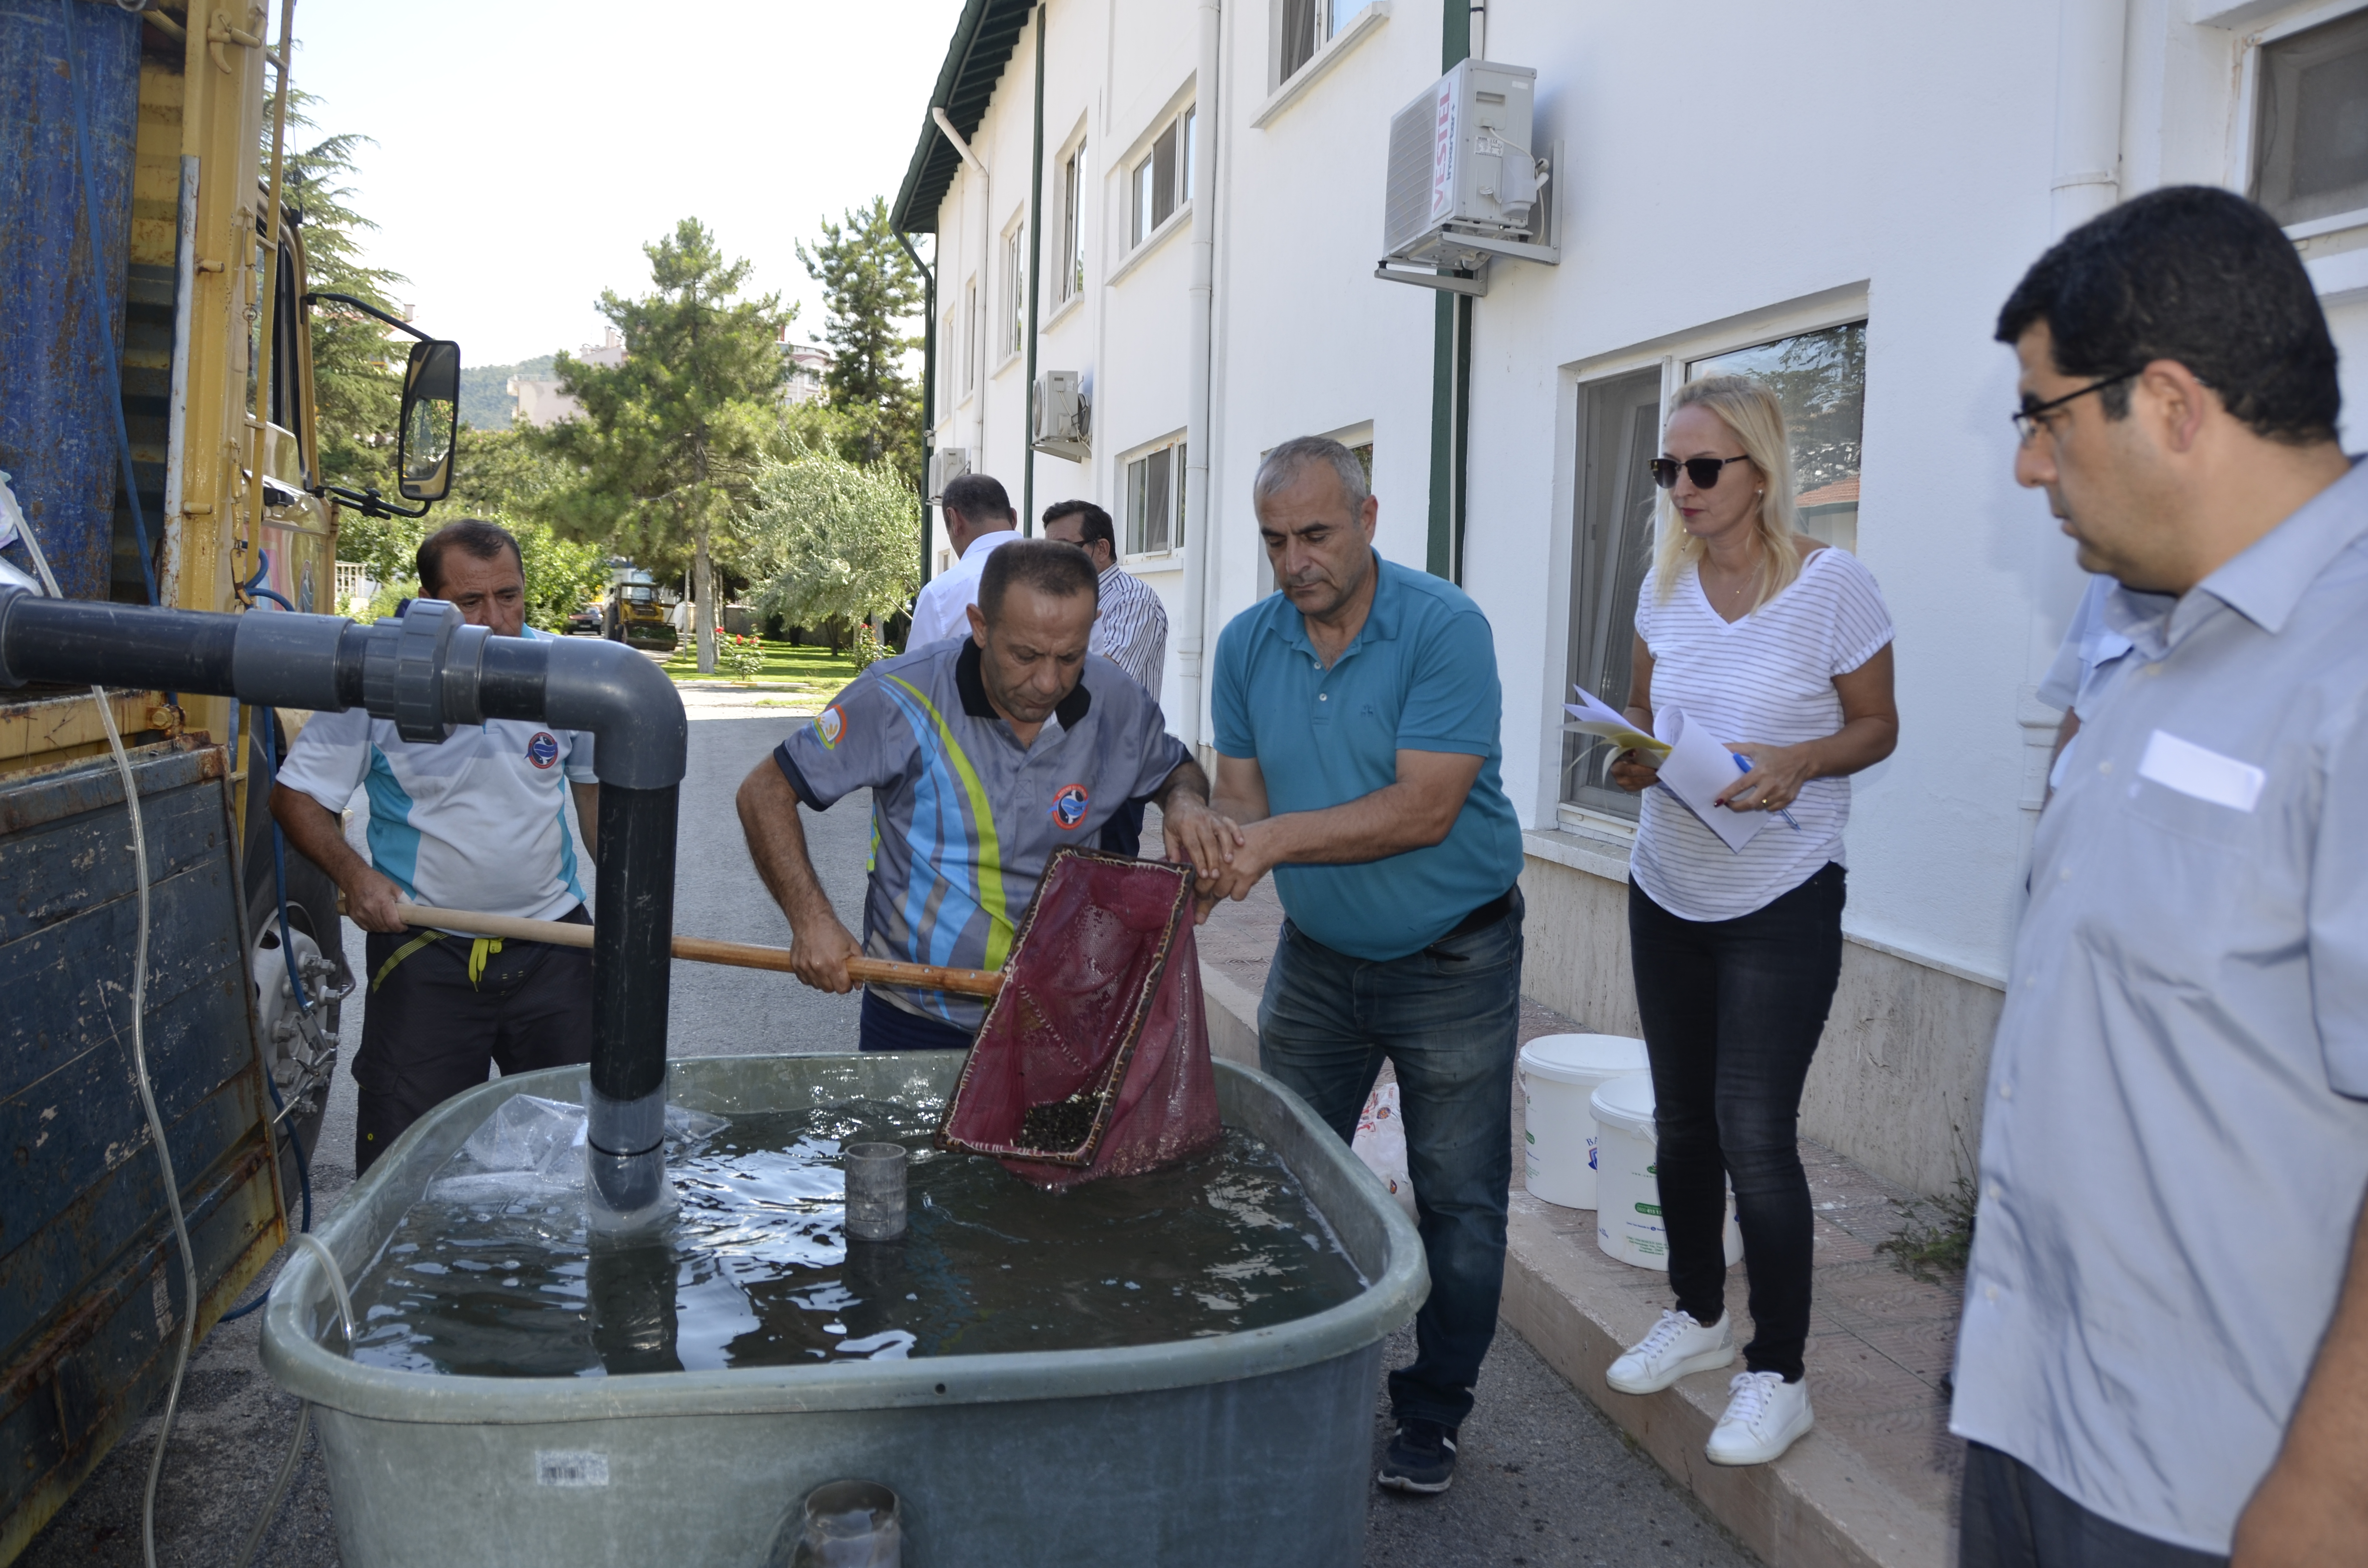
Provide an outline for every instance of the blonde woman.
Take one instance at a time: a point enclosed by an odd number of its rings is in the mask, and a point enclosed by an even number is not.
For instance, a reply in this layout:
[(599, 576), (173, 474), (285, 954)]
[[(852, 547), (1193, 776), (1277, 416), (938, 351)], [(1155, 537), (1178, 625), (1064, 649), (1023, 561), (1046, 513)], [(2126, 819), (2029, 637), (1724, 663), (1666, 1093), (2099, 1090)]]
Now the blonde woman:
[(1653, 475), (1663, 490), (1655, 566), (1640, 592), (1628, 716), (1649, 733), (1656, 710), (1673, 705), (1749, 763), (1713, 809), (1781, 813), (1737, 853), (1665, 789), (1646, 761), (1625, 752), (1611, 770), (1618, 787), (1645, 793), (1631, 870), (1632, 965), (1656, 1096), (1657, 1171), (1676, 1305), (1608, 1373), (1613, 1389), (1645, 1394), (1734, 1360), (1736, 1340), (1725, 1312), (1724, 1206), (1731, 1178), (1746, 1249), (1754, 1335), (1706, 1457), (1724, 1465), (1770, 1462), (1812, 1425), (1803, 1359), (1810, 1315), (1813, 1217), (1795, 1131), (1802, 1087), (1838, 983), (1845, 893), (1842, 835), (1850, 796), (1847, 778), (1890, 755), (1896, 738), (1890, 619), (1873, 575), (1851, 555), (1796, 532), (1793, 475), (1782, 407), (1758, 381), (1731, 375), (1691, 382), (1677, 394)]

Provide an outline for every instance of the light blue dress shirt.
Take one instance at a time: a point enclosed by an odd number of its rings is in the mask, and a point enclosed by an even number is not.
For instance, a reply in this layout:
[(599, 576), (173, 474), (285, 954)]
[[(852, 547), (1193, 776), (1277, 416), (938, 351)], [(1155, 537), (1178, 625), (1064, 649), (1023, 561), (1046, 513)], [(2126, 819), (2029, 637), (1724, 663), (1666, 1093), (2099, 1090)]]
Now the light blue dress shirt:
[(2225, 1554), (2239, 1511), (2271, 1463), (2336, 1303), (2368, 1172), (2368, 468), (2357, 468), (2178, 600), (2116, 591), (2105, 617), (2133, 644), (2108, 700), (2083, 719), (2078, 760), (2038, 824), (2031, 888), (1991, 1064), (1981, 1145), (1981, 1195), (1956, 1363), (1952, 1431), (2018, 1457), (2086, 1507), (2145, 1536)]

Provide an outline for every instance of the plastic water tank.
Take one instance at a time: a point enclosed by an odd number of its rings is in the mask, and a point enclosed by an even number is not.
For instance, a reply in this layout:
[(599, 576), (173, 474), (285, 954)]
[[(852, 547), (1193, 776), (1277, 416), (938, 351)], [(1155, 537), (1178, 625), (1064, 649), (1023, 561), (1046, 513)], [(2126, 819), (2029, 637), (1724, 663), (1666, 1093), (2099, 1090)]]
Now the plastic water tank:
[(1521, 1048), (1519, 1058), (1527, 1104), (1524, 1136), (1525, 1186), (1531, 1196), (1564, 1208), (1594, 1209), (1597, 1205), (1598, 1134), (1589, 1102), (1595, 1088), (1610, 1079), (1645, 1071), (1649, 1063), (1642, 1040), (1599, 1034), (1566, 1033), (1541, 1037)]
[[(1667, 1238), (1657, 1182), (1654, 1091), (1650, 1074), (1641, 1073), (1608, 1080), (1592, 1092), (1591, 1108), (1599, 1136), (1597, 1234), (1600, 1248), (1611, 1257), (1633, 1266), (1662, 1271), (1668, 1268)], [(1727, 1197), (1725, 1223), (1725, 1256), (1730, 1266), (1742, 1259), (1743, 1246), (1731, 1191)]]

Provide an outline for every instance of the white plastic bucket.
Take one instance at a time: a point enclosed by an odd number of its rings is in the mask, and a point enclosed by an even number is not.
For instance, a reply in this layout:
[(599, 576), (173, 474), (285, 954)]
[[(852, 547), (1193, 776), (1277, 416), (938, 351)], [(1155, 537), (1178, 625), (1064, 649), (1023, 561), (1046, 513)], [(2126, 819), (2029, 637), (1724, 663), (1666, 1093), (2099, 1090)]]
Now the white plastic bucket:
[[(1597, 1236), (1600, 1248), (1611, 1257), (1634, 1266), (1661, 1271), (1669, 1267), (1656, 1169), (1656, 1149), (1653, 1087), (1649, 1074), (1641, 1073), (1610, 1079), (1593, 1091), (1590, 1106), (1599, 1138)], [(1731, 1190), (1727, 1196), (1725, 1227), (1725, 1257), (1729, 1266), (1742, 1260), (1743, 1245)]]
[(1645, 1071), (1649, 1063), (1643, 1040), (1609, 1035), (1568, 1033), (1541, 1037), (1521, 1048), (1519, 1058), (1527, 1104), (1524, 1136), (1525, 1185), (1531, 1195), (1549, 1203), (1577, 1209), (1595, 1209), (1597, 1201), (1598, 1131), (1589, 1104), (1594, 1089), (1610, 1079)]

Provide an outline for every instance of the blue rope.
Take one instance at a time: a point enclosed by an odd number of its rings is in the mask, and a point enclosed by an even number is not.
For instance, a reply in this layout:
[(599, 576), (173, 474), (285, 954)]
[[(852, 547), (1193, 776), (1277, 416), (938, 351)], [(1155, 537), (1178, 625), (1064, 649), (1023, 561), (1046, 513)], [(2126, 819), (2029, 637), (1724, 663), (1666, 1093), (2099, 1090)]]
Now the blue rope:
[(65, 50), (83, 192), (91, 285), (98, 305), (98, 335), (104, 364), (114, 392), (111, 403), (125, 494), (131, 513), (148, 604), (159, 602), (154, 567), (122, 405), (122, 381), (112, 327), (114, 310), (99, 270), (99, 244), (92, 158), (83, 92), (76, 59), (74, 16), (77, 0), (61, 0), (65, 33)]

